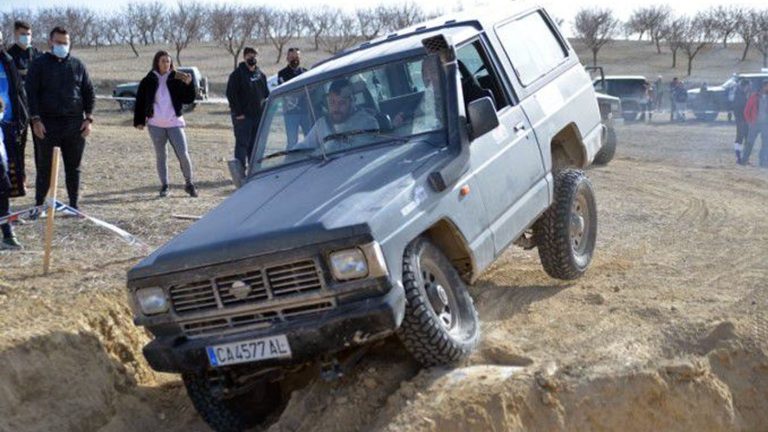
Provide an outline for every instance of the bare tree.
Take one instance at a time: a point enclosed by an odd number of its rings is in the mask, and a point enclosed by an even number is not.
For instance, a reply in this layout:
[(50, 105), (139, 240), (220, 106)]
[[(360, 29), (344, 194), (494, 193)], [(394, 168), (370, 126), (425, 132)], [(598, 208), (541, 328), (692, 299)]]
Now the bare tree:
[(285, 45), (291, 41), (295, 36), (299, 27), (299, 21), (302, 15), (297, 11), (288, 11), (275, 9), (271, 9), (262, 15), (263, 20), (262, 24), (266, 32), (269, 39), (277, 51), (276, 64), (280, 63)]
[(671, 20), (664, 30), (665, 35), (665, 39), (669, 47), (672, 54), (672, 68), (676, 68), (677, 64), (677, 53), (681, 46), (687, 26), (687, 19), (684, 17), (679, 17)]
[(331, 22), (329, 28), (320, 39), (320, 43), (327, 52), (334, 54), (344, 50), (353, 46), (359, 42), (359, 32), (357, 29), (357, 18), (345, 13), (339, 9), (335, 9), (331, 11)]
[(744, 8), (733, 6), (721, 6), (711, 8), (707, 11), (707, 15), (713, 27), (711, 30), (713, 36), (722, 39), (723, 48), (727, 48), (727, 42), (736, 32), (738, 27), (742, 21), (742, 17), (744, 13)]
[(239, 56), (248, 41), (252, 39), (259, 21), (260, 16), (257, 10), (253, 8), (234, 7), (226, 4), (214, 6), (209, 15), (208, 22), (209, 30), (211, 37), (229, 53), (233, 58), (233, 68), (237, 67)]
[(705, 13), (700, 13), (692, 19), (685, 17), (683, 27), (682, 36), (680, 42), (680, 47), (686, 55), (688, 60), (687, 67), (687, 75), (691, 76), (693, 60), (700, 51), (709, 45), (712, 39), (712, 28), (713, 30), (712, 18)]
[(332, 9), (322, 8), (316, 8), (314, 9), (305, 9), (302, 14), (303, 24), (313, 39), (315, 52), (320, 49), (320, 39), (329, 28), (334, 18)]
[(136, 4), (129, 3), (122, 12), (114, 15), (110, 20), (110, 27), (114, 29), (116, 34), (116, 40), (126, 44), (130, 47), (136, 57), (139, 58), (139, 53), (136, 46), (140, 39), (140, 32), (135, 20), (132, 18), (135, 11)]
[(355, 13), (357, 20), (357, 27), (363, 40), (371, 40), (379, 36), (380, 33), (385, 30), (385, 19), (386, 15), (384, 7), (380, 6), (376, 8), (365, 8), (357, 9)]
[(635, 9), (624, 24), (625, 35), (628, 37), (634, 34), (638, 34), (638, 41), (642, 40), (647, 31), (650, 35), (650, 30), (649, 25), (651, 8), (645, 7), (643, 8)]
[(394, 31), (408, 27), (425, 20), (427, 18), (425, 13), (420, 6), (413, 2), (405, 2), (405, 3), (389, 5), (387, 6), (383, 5), (378, 7), (376, 11), (380, 14), (380, 18), (383, 22), (383, 27), (388, 31)]
[(609, 42), (616, 33), (619, 22), (613, 15), (612, 9), (604, 9), (594, 8), (592, 9), (582, 9), (578, 11), (574, 21), (574, 30), (578, 38), (580, 38), (591, 51), (593, 55), (593, 65), (597, 67), (597, 56), (600, 49)]
[(162, 38), (162, 27), (169, 15), (169, 11), (164, 4), (159, 1), (155, 1), (150, 3), (133, 3), (134, 6), (132, 15), (139, 32), (141, 41), (144, 45), (155, 44), (159, 38)]
[(742, 62), (746, 60), (749, 50), (753, 43), (758, 32), (757, 16), (760, 13), (753, 9), (744, 9), (738, 25), (735, 32), (740, 38), (744, 45), (744, 49), (740, 61)]
[(754, 13), (753, 18), (753, 24), (756, 29), (754, 39), (754, 46), (762, 55), (763, 59), (763, 67), (768, 67), (768, 10), (762, 10)]
[(176, 53), (176, 61), (178, 65), (182, 65), (180, 54), (183, 50), (188, 47), (189, 43), (200, 38), (203, 32), (205, 15), (204, 8), (200, 3), (194, 2), (185, 2), (179, 1), (176, 10), (172, 11), (169, 16), (169, 22), (166, 28), (165, 38), (174, 45)]

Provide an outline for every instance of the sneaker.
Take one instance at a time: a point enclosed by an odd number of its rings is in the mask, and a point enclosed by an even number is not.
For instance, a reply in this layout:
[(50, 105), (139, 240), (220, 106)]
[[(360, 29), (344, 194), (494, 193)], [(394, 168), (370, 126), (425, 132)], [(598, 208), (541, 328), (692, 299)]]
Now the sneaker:
[(185, 187), (185, 191), (192, 197), (198, 197), (198, 193), (196, 188), (193, 183), (189, 182), (188, 182)]
[(0, 249), (5, 250), (20, 250), (24, 248), (15, 236), (10, 237), (5, 237), (0, 244)]
[(162, 185), (162, 186), (159, 192), (159, 196), (162, 197), (167, 197), (169, 194), (169, 187), (166, 183), (166, 185)]

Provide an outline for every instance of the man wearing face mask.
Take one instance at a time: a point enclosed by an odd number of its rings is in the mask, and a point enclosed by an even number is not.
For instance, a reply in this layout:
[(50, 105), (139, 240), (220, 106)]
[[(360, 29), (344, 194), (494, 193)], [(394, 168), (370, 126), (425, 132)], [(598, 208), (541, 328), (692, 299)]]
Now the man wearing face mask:
[[(302, 96), (290, 97), (289, 95), (286, 99), (287, 105), (284, 109), (285, 123), (288, 146), (289, 149), (294, 147), (298, 141), (298, 135), (300, 127), (303, 135), (306, 136), (311, 126), (309, 117), (306, 108), (305, 98)], [(293, 47), (288, 49), (286, 60), (289, 64), (278, 72), (278, 83), (282, 84), (294, 78), (308, 70), (300, 66), (300, 49)]]
[[(21, 83), (23, 86), (30, 65), (40, 54), (39, 50), (32, 46), (32, 34), (31, 25), (24, 21), (16, 21), (14, 24), (14, 30), (15, 42), (8, 50), (8, 54), (12, 57), (21, 79)], [(19, 174), (22, 176), (22, 184), (26, 179), (26, 172), (24, 158), (27, 140), (28, 129), (26, 126), (20, 133), (18, 148), (20, 156)], [(37, 149), (33, 147), (36, 159)]]
[(0, 124), (4, 137), (6, 153), (6, 167), (11, 186), (8, 191), (8, 197), (16, 197), (25, 195), (25, 179), (23, 163), (24, 153), (19, 143), (20, 133), (27, 129), (27, 104), (24, 89), (13, 59), (5, 50), (2, 43), (3, 35), (0, 31), (0, 97), (3, 101), (6, 108), (3, 116), (0, 116)]
[(226, 92), (231, 112), (235, 137), (235, 158), (239, 161), (242, 168), (246, 170), (253, 149), (262, 112), (263, 103), (269, 95), (266, 76), (256, 65), (257, 52), (254, 48), (246, 47), (243, 52), (244, 60), (229, 76)]
[(26, 86), (33, 132), (39, 141), (37, 163), (36, 194), (36, 205), (42, 205), (49, 189), (50, 173), (54, 147), (60, 147), (64, 164), (66, 184), (70, 207), (78, 208), (80, 173), (80, 165), (86, 142), (85, 138), (90, 134), (93, 121), (92, 114), (95, 102), (94, 90), (85, 65), (78, 59), (69, 54), (70, 38), (67, 30), (61, 27), (56, 27), (50, 32), (49, 43), (51, 50), (38, 58), (33, 62), (27, 75)]

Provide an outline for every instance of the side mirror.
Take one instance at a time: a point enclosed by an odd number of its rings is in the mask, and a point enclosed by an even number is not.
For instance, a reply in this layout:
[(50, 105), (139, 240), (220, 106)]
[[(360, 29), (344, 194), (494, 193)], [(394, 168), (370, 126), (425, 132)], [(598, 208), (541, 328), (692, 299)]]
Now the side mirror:
[(490, 97), (485, 97), (472, 101), (468, 106), (467, 113), (471, 128), (470, 140), (474, 140), (499, 126), (499, 121), (493, 101)]
[(243, 184), (245, 179), (245, 173), (243, 168), (239, 160), (235, 159), (228, 161), (228, 168), (234, 184), (236, 188), (240, 188)]

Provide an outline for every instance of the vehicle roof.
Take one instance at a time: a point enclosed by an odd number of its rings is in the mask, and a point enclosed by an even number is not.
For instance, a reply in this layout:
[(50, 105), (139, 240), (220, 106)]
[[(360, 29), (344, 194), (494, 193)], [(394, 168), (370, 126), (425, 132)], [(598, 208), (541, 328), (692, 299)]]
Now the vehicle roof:
[(642, 80), (647, 81), (646, 77), (638, 75), (606, 75), (605, 78), (607, 80)]
[(401, 58), (424, 53), (422, 40), (442, 33), (455, 43), (469, 39), (503, 20), (536, 8), (535, 3), (522, 1), (512, 3), (506, 6), (506, 11), (501, 18), (497, 8), (473, 8), (473, 10), (446, 15), (411, 26), (366, 42), (337, 54), (330, 58), (317, 63), (307, 72), (275, 89), (275, 94), (289, 92), (298, 88), (327, 78), (327, 74), (340, 75), (368, 66), (382, 64)]
[(768, 73), (741, 73), (736, 75), (740, 78), (768, 78)]

